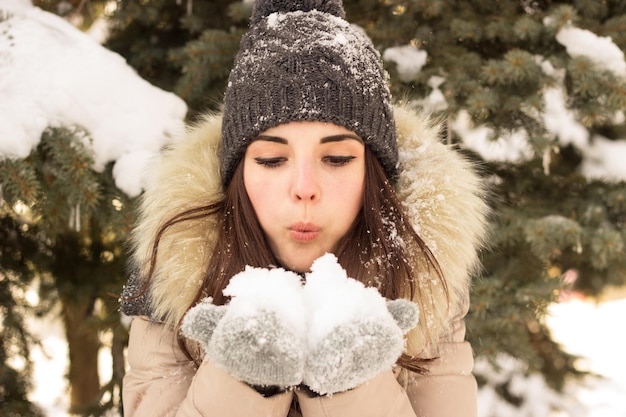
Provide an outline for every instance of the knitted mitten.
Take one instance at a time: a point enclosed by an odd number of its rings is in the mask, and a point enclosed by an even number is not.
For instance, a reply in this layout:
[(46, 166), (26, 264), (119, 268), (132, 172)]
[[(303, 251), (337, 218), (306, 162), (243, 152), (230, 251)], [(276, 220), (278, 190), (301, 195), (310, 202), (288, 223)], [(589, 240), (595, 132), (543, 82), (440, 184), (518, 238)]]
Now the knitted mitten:
[(315, 261), (307, 277), (304, 292), (308, 320), (307, 341), (307, 354), (303, 382), (313, 391), (319, 394), (331, 394), (349, 390), (392, 368), (405, 347), (404, 334), (417, 324), (419, 313), (418, 306), (408, 300), (400, 299), (388, 302), (375, 288), (367, 288), (361, 283), (348, 277), (333, 255), (327, 254)]
[(302, 380), (305, 348), (305, 318), (301, 279), (297, 274), (280, 269), (267, 269), (247, 267), (244, 271), (234, 276), (223, 291), (225, 295), (232, 297), (229, 303), (223, 306), (213, 305), (209, 297), (189, 310), (183, 319), (181, 330), (185, 336), (201, 343), (207, 355), (213, 362), (236, 378), (252, 386), (286, 388), (300, 384)]

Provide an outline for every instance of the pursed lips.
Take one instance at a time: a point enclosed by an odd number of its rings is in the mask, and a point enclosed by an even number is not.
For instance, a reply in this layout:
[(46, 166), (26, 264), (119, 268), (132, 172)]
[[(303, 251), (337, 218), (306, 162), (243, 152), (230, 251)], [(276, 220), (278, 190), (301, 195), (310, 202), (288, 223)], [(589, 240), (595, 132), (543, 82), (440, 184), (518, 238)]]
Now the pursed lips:
[(295, 240), (299, 242), (308, 242), (314, 240), (319, 234), (321, 229), (315, 225), (311, 223), (297, 223), (292, 225), (288, 228), (291, 237)]

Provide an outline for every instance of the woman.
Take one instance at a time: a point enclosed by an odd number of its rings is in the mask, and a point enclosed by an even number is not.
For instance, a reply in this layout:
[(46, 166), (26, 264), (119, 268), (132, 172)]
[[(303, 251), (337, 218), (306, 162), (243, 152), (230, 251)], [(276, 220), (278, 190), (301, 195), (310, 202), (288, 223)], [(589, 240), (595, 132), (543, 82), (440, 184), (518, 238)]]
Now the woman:
[[(477, 251), (484, 237), (487, 208), (482, 199), (483, 187), (469, 163), (437, 141), (437, 129), (408, 108), (392, 105), (380, 56), (362, 31), (346, 23), (340, 1), (256, 1), (249, 31), (244, 37), (230, 76), (222, 115), (208, 115), (158, 160), (143, 198), (139, 222), (132, 235), (134, 273), (121, 296), (122, 310), (133, 317), (128, 352), (129, 370), (123, 383), (125, 416), (471, 416), (476, 414), (476, 383), (471, 374), (473, 360), (462, 320), (469, 306), (469, 277), (477, 267)], [(207, 345), (187, 337), (179, 331), (189, 311), (199, 304), (227, 308), (233, 303), (225, 293), (231, 279), (247, 267), (281, 268), (307, 276), (315, 259), (332, 252), (349, 276), (376, 290), (385, 300), (410, 299), (420, 307), (420, 323), (406, 336), (406, 348), (393, 367), (383, 365), (366, 381), (337, 390), (313, 388), (300, 378), (283, 386), (247, 379), (205, 352)], [(250, 350), (253, 362), (264, 360)]]

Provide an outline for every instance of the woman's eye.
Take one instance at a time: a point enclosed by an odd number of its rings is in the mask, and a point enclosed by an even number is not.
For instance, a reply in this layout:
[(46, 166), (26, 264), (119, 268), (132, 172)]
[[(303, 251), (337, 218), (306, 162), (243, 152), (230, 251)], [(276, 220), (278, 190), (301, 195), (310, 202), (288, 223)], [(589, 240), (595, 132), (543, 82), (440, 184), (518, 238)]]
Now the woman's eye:
[(322, 158), (323, 162), (327, 163), (334, 166), (341, 166), (345, 165), (349, 163), (354, 159), (355, 159), (355, 156), (326, 156)]
[(281, 163), (285, 161), (285, 158), (281, 157), (279, 157), (265, 158), (257, 157), (253, 159), (255, 159), (256, 163), (265, 167), (271, 168), (278, 167)]

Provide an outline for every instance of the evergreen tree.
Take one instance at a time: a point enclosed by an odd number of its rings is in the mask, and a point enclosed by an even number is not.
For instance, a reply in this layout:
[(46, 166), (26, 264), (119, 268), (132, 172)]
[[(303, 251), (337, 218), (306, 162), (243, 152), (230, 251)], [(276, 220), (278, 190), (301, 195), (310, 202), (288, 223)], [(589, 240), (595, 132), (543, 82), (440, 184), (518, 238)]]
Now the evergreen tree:
[[(546, 305), (554, 299), (562, 285), (560, 278), (567, 272), (577, 274), (576, 288), (591, 295), (597, 295), (608, 285), (624, 285), (626, 278), (623, 223), (626, 215), (626, 187), (621, 183), (586, 180), (580, 173), (581, 155), (575, 147), (562, 145), (537, 115), (545, 110), (544, 89), (558, 85), (562, 73), (568, 106), (593, 137), (597, 132), (616, 140), (624, 137), (624, 123), (614, 123), (616, 114), (626, 108), (626, 80), (582, 57), (571, 58), (556, 38), (560, 28), (571, 25), (611, 38), (622, 50), (626, 50), (622, 28), (626, 18), (626, 3), (618, 1), (548, 1), (544, 2), (506, 1), (417, 1), (391, 2), (377, 11), (378, 21), (369, 32), (382, 48), (399, 45), (415, 45), (428, 52), (428, 62), (412, 79), (400, 81), (394, 65), (388, 65), (396, 95), (418, 100), (432, 93), (432, 77), (443, 77), (440, 87), (448, 107), (434, 114), (450, 125), (460, 112), (467, 111), (475, 124), (492, 127), (494, 139), (515, 131), (525, 133), (533, 154), (522, 163), (485, 162), (485, 172), (493, 183), (494, 228), (490, 250), (484, 254), (485, 274), (475, 282), (472, 309), (468, 319), (469, 336), (478, 354), (493, 357), (499, 352), (505, 352), (530, 364), (530, 370), (541, 371), (556, 389), (561, 387), (565, 376), (574, 372), (573, 359), (552, 341), (542, 319)], [(452, 128), (444, 132), (446, 139), (463, 147), (463, 139)], [(544, 71), (541, 62), (549, 62), (554, 71)], [(365, 6), (362, 2), (354, 12), (365, 11)]]
[(118, 3), (118, 7), (111, 19), (111, 33), (106, 46), (124, 56), (143, 78), (168, 91), (173, 91), (188, 103), (191, 118), (199, 112), (215, 108), (219, 105), (241, 36), (246, 28), (252, 5), (229, 1), (198, 1), (174, 2), (167, 0), (125, 0)]
[[(70, 406), (73, 413), (98, 416), (107, 409), (120, 406), (121, 375), (119, 364), (124, 359), (119, 347), (125, 344), (125, 333), (120, 330), (117, 297), (123, 282), (124, 242), (132, 220), (132, 202), (114, 186), (110, 165), (103, 173), (94, 172), (88, 134), (78, 127), (65, 128), (50, 128), (45, 131), (37, 148), (25, 159), (7, 159), (0, 161), (0, 183), (2, 187), (1, 221), (3, 238), (0, 242), (0, 294), (2, 298), (3, 338), (0, 353), (3, 385), (0, 392), (4, 397), (1, 410), (9, 415), (37, 415), (36, 407), (25, 400), (31, 368), (29, 349), (36, 341), (23, 324), (26, 317), (58, 313), (53, 307), (60, 305), (60, 315), (65, 328), (69, 351)], [(112, 336), (112, 349), (118, 356), (113, 359), (115, 371), (112, 380), (104, 387), (100, 386), (98, 370), (98, 352), (102, 345), (101, 336), (106, 333)], [(31, 306), (24, 296), (27, 290), (37, 288), (40, 302)], [(27, 365), (21, 370), (14, 369), (11, 365), (18, 357)], [(33, 411), (20, 414), (15, 412), (19, 407)]]
[(47, 251), (36, 238), (36, 231), (3, 213), (0, 223), (0, 242), (2, 242), (0, 250), (0, 315), (2, 322), (0, 326), (3, 336), (0, 342), (0, 414), (9, 417), (24, 416), (43, 417), (42, 411), (28, 400), (27, 395), (31, 386), (30, 375), (32, 371), (32, 364), (29, 359), (30, 355), (30, 348), (38, 342), (26, 331), (24, 321), (25, 312), (33, 314), (45, 314), (48, 310), (45, 305), (33, 306), (26, 300), (26, 292), (36, 277), (28, 259), (28, 253), (45, 260)]

